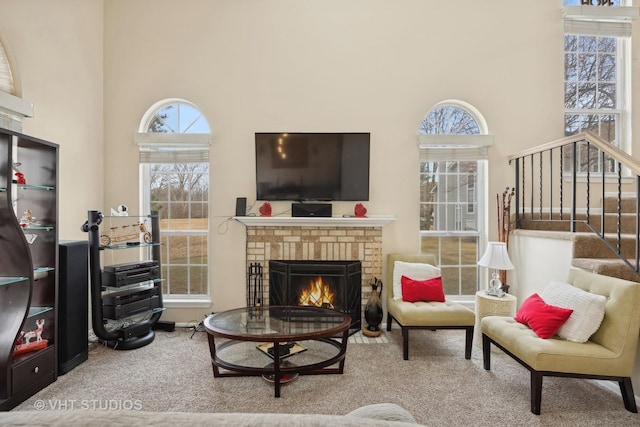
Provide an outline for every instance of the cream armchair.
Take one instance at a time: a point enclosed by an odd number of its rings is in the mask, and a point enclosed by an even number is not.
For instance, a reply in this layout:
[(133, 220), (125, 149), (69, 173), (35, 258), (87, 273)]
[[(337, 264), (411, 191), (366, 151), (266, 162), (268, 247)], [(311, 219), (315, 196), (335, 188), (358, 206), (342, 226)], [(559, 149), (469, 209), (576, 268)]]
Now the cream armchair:
[(596, 332), (585, 343), (573, 342), (555, 337), (544, 339), (540, 338), (528, 327), (515, 321), (512, 317), (489, 316), (482, 319), (481, 324), (483, 348), (484, 369), (490, 370), (490, 347), (492, 343), (529, 370), (531, 374), (531, 412), (539, 415), (541, 406), (542, 382), (544, 376), (583, 378), (617, 381), (619, 384), (625, 408), (633, 413), (637, 412), (631, 380), (635, 361), (640, 327), (640, 284), (624, 280), (577, 270), (570, 270), (566, 282), (589, 293), (606, 296), (606, 301), (603, 320)]
[(443, 329), (462, 329), (466, 331), (465, 348), (465, 358), (470, 360), (472, 347), (473, 334), (475, 323), (475, 314), (471, 309), (450, 301), (440, 302), (407, 302), (400, 299), (394, 299), (393, 290), (394, 266), (396, 261), (402, 261), (408, 263), (416, 263), (437, 265), (436, 259), (433, 254), (389, 254), (387, 261), (387, 284), (383, 288), (387, 305), (387, 331), (391, 331), (392, 320), (396, 321), (402, 329), (403, 347), (403, 359), (408, 361), (409, 347), (409, 330), (414, 329), (428, 329), (432, 330)]

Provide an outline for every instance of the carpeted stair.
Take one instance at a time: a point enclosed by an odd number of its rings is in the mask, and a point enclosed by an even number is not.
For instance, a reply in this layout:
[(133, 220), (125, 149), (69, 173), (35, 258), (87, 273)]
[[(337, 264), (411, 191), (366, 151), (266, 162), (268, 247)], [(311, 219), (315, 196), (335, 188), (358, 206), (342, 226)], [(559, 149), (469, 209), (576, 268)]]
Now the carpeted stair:
[[(619, 207), (617, 198), (607, 197), (604, 203), (604, 223), (605, 237), (613, 249), (608, 246), (598, 235), (592, 232), (586, 224), (587, 214), (577, 214), (576, 232), (571, 235), (573, 245), (572, 266), (596, 273), (634, 281), (640, 282), (640, 275), (636, 272), (617, 256), (618, 244), (617, 236), (618, 224), (618, 208), (622, 214), (620, 221), (620, 252), (634, 265), (638, 247), (638, 243), (636, 239), (636, 198), (622, 197)], [(534, 213), (536, 221), (526, 220), (521, 221), (521, 229), (556, 231), (570, 231), (569, 212), (564, 212), (562, 218), (558, 212), (549, 217), (549, 213), (541, 215)], [(588, 220), (592, 227), (599, 232), (603, 227), (601, 214), (599, 209), (595, 214), (590, 214)]]

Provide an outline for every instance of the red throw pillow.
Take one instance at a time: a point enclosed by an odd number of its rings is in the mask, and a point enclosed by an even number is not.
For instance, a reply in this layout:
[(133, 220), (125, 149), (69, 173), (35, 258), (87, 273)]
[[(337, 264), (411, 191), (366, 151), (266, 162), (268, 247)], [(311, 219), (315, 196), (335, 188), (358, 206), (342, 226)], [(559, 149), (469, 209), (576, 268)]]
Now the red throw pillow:
[(538, 294), (535, 293), (525, 300), (514, 318), (518, 322), (528, 326), (541, 338), (546, 339), (552, 337), (568, 319), (574, 310), (546, 304)]
[(425, 301), (444, 302), (445, 300), (441, 277), (437, 277), (425, 280), (414, 280), (403, 275), (401, 278), (402, 296), (402, 301), (412, 302)]

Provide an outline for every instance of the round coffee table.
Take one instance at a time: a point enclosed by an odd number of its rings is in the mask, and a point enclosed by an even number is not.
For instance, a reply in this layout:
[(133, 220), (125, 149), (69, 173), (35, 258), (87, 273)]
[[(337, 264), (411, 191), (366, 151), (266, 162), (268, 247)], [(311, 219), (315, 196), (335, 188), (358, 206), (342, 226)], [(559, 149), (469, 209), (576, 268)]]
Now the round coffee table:
[(275, 397), (280, 397), (280, 386), (300, 374), (343, 374), (344, 364), (351, 320), (349, 315), (332, 309), (306, 306), (270, 306), (239, 308), (214, 314), (205, 319), (204, 324), (208, 337), (214, 377), (247, 376), (262, 376), (274, 383)]

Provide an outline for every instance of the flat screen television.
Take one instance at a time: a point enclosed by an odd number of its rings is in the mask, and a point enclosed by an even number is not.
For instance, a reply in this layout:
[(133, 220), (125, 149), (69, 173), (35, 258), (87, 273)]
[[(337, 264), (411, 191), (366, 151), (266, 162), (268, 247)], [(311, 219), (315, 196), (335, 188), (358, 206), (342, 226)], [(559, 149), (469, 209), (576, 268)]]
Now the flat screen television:
[(370, 133), (255, 133), (257, 200), (274, 201), (369, 201)]

